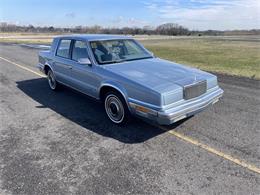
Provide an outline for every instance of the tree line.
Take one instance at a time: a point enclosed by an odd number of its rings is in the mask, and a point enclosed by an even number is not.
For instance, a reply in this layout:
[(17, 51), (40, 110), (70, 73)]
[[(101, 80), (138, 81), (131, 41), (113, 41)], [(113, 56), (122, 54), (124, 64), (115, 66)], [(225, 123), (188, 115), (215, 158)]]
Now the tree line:
[(27, 33), (25, 32), (36, 33), (77, 33), (100, 34), (116, 34), (139, 35), (163, 35), (176, 36), (187, 35), (185, 36), (195, 35), (199, 36), (206, 35), (210, 36), (227, 35), (260, 35), (260, 29), (244, 30), (234, 30), (228, 31), (208, 30), (202, 31), (190, 30), (180, 25), (175, 23), (168, 23), (157, 26), (158, 27), (145, 26), (141, 28), (139, 27), (126, 27), (120, 28), (110, 27), (112, 28), (97, 26), (99, 25), (91, 26), (77, 26), (69, 28), (56, 27), (50, 26), (43, 27), (30, 25), (24, 26), (12, 24), (7, 23), (3, 22), (0, 25), (0, 32), (22, 32)]

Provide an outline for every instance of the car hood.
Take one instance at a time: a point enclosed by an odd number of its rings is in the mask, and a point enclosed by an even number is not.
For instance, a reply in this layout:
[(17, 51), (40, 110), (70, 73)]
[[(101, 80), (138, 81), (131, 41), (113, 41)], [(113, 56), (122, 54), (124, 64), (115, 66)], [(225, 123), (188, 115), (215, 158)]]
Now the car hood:
[(160, 92), (165, 92), (173, 89), (174, 87), (179, 86), (183, 87), (184, 86), (201, 81), (202, 80), (206, 80), (213, 75), (199, 70), (194, 68), (187, 67), (179, 64), (157, 58), (152, 58), (150, 59), (146, 59), (133, 61), (129, 61), (105, 66), (106, 69), (114, 73), (124, 77), (145, 86)]

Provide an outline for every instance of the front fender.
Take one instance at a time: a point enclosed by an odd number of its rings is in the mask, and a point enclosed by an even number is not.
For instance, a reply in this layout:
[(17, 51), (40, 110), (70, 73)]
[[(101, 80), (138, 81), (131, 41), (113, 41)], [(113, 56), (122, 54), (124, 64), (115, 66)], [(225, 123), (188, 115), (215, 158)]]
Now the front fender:
[(128, 95), (126, 90), (125, 87), (124, 87), (120, 84), (118, 82), (112, 81), (103, 81), (100, 86), (98, 90), (98, 93), (99, 95), (102, 88), (103, 87), (111, 87), (120, 92), (120, 93), (123, 97), (124, 98), (126, 103), (129, 108), (130, 108), (129, 106), (128, 99)]

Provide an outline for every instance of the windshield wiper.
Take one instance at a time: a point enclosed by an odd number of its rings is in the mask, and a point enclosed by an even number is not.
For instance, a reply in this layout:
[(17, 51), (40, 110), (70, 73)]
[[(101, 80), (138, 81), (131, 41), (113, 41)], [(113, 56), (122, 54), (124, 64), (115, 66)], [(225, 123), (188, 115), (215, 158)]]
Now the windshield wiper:
[(139, 58), (129, 59), (124, 59), (116, 60), (105, 62), (99, 63), (102, 64), (108, 64), (119, 63), (127, 61), (131, 61), (138, 60), (146, 59), (153, 58), (153, 56), (150, 56), (146, 57)]
[(154, 57), (152, 56), (147, 56), (149, 57), (136, 58), (124, 60), (127, 61), (132, 61), (136, 60), (149, 59)]
[(125, 59), (119, 59), (121, 60), (115, 60), (111, 62), (113, 63), (120, 63), (126, 61)]
[(125, 59), (120, 59), (122, 60), (116, 60), (105, 62), (99, 63), (102, 64), (106, 64), (119, 63), (126, 61)]

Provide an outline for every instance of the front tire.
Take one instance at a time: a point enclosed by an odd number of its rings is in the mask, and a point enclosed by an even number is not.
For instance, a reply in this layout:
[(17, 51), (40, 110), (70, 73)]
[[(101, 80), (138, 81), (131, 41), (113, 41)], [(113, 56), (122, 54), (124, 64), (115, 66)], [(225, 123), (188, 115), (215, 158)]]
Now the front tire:
[(123, 97), (122, 96), (122, 95), (115, 91), (110, 91), (112, 92), (108, 92), (105, 96), (104, 103), (104, 107), (107, 115), (110, 120), (114, 123), (118, 125), (122, 125), (127, 123), (129, 121), (130, 117), (130, 113)]
[(56, 91), (58, 88), (58, 83), (55, 78), (54, 74), (52, 70), (48, 70), (47, 77), (48, 82), (49, 86), (51, 89), (51, 90)]

